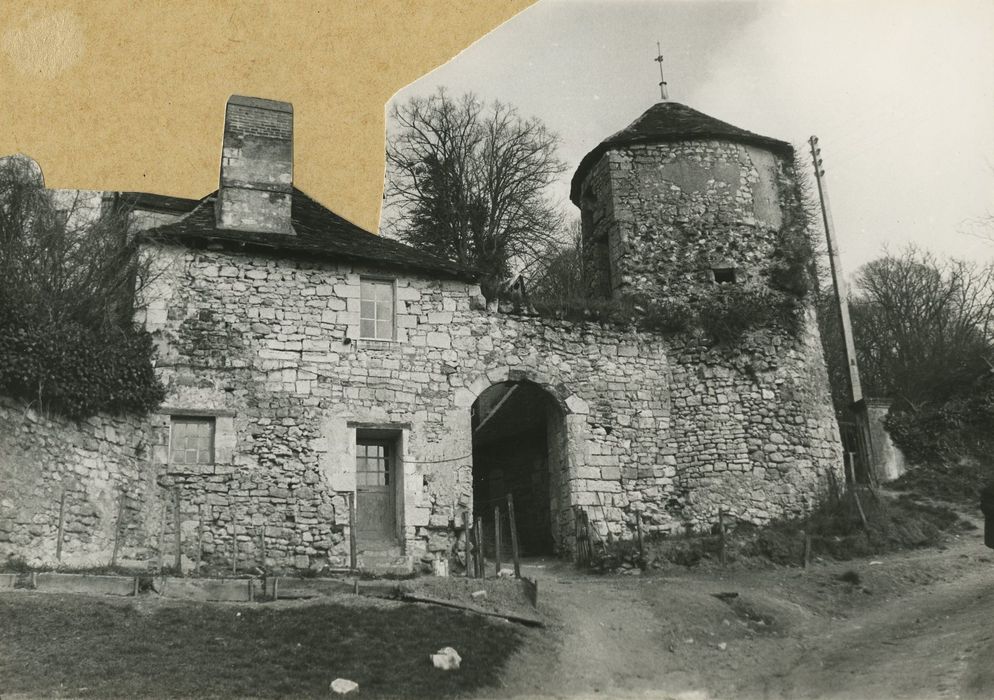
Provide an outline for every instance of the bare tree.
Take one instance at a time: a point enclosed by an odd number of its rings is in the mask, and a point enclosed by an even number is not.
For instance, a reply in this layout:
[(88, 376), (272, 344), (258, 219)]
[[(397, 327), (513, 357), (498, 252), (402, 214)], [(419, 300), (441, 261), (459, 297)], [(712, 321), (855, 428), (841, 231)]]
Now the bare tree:
[(97, 327), (131, 327), (136, 280), (147, 278), (148, 261), (141, 255), (136, 242), (127, 237), (128, 212), (109, 201), (100, 201), (96, 208), (88, 206), (80, 192), (56, 193), (24, 178), (17, 166), (9, 163), (0, 168), (0, 299), (5, 306), (15, 308), (51, 323), (73, 320)]
[(515, 108), (498, 102), (485, 105), (471, 93), (454, 100), (442, 89), (430, 97), (416, 97), (392, 109), (393, 132), (387, 143), (387, 167), (385, 231), (421, 249), (480, 270), (484, 293), (491, 298), (516, 265), (526, 269), (540, 259), (562, 229), (562, 215), (546, 193), (549, 186), (566, 168), (556, 155), (558, 140), (538, 119), (523, 119)]
[(898, 256), (888, 255), (864, 265), (858, 272), (850, 302), (859, 366), (867, 393), (902, 399), (911, 409), (929, 402), (939, 402), (967, 390), (980, 377), (990, 373), (994, 324), (994, 268), (960, 260), (940, 260), (931, 254), (911, 247)]
[(548, 300), (581, 300), (592, 296), (593, 291), (585, 273), (583, 258), (582, 234), (579, 220), (575, 219), (568, 224), (569, 235), (567, 241), (551, 245), (545, 259), (531, 277), (528, 288), (529, 295)]
[(148, 259), (128, 233), (128, 213), (97, 193), (58, 193), (45, 189), (33, 162), (25, 158), (0, 159), (0, 391), (41, 406), (49, 407), (77, 419), (101, 410), (147, 410), (162, 399), (163, 390), (150, 365), (154, 351), (150, 336), (132, 322), (136, 289), (150, 280)]

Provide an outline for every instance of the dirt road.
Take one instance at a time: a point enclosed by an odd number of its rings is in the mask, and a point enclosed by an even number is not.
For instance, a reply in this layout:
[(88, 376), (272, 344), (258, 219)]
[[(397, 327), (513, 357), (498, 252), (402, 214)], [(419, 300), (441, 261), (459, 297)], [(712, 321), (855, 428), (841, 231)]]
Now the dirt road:
[(932, 549), (848, 563), (815, 564), (807, 573), (795, 569), (670, 571), (648, 576), (588, 576), (556, 563), (530, 570), (540, 583), (540, 604), (552, 623), (548, 630), (531, 632), (525, 645), (508, 666), (498, 697), (704, 698), (994, 698), (994, 552), (983, 547), (978, 533), (967, 533), (946, 549)]

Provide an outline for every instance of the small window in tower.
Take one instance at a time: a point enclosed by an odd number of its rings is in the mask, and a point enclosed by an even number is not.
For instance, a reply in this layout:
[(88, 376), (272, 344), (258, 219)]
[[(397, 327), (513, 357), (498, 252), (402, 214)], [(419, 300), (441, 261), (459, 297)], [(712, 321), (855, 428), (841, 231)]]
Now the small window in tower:
[(735, 267), (716, 267), (712, 269), (714, 281), (717, 284), (734, 284), (737, 280), (737, 271)]

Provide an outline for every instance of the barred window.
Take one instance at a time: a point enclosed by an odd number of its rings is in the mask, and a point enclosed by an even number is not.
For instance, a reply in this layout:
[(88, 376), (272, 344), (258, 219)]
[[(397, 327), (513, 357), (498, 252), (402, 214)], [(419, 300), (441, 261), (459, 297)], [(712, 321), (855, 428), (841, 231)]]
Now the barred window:
[(214, 448), (215, 418), (173, 416), (171, 424), (170, 439), (170, 463), (187, 465), (200, 464), (210, 464), (214, 462)]
[(394, 290), (392, 281), (382, 280), (362, 279), (360, 287), (360, 337), (368, 339), (389, 340), (394, 339)]

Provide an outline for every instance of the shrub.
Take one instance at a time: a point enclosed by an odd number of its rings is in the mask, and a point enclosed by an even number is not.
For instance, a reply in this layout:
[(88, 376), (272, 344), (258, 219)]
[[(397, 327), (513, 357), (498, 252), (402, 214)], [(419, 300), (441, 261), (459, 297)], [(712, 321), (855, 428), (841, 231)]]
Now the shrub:
[(133, 304), (137, 288), (149, 281), (149, 261), (141, 256), (140, 248), (128, 237), (128, 212), (99, 200), (99, 208), (73, 201), (61, 201), (25, 172), (21, 160), (0, 161), (0, 392), (78, 420), (102, 411), (147, 413), (164, 398), (164, 390), (153, 372), (154, 347), (150, 335), (133, 324)]
[(994, 447), (994, 380), (989, 376), (983, 378), (963, 393), (945, 400), (926, 403), (915, 409), (898, 405), (893, 406), (886, 419), (885, 425), (893, 440), (911, 461), (917, 463), (955, 462), (964, 457), (986, 460)]
[(147, 413), (163, 400), (165, 391), (155, 375), (149, 359), (154, 351), (151, 336), (138, 328), (99, 330), (70, 320), (52, 326), (0, 306), (0, 392), (29, 401), (36, 401), (38, 405), (74, 419), (82, 419), (101, 411)]

